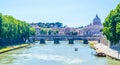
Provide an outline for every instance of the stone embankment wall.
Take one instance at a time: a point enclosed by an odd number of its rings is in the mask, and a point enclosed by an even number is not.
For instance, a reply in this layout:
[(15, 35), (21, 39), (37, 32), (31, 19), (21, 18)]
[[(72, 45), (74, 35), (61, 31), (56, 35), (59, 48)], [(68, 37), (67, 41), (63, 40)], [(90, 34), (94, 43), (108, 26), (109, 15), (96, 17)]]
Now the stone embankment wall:
[(107, 40), (107, 38), (105, 36), (101, 36), (100, 41), (100, 43), (105, 45), (111, 48), (112, 49), (119, 51), (120, 51), (120, 41), (116, 44), (111, 45), (109, 40)]
[(109, 47), (110, 47), (110, 41), (108, 40), (107, 39), (105, 36), (101, 36), (100, 40), (100, 44), (101, 43)]

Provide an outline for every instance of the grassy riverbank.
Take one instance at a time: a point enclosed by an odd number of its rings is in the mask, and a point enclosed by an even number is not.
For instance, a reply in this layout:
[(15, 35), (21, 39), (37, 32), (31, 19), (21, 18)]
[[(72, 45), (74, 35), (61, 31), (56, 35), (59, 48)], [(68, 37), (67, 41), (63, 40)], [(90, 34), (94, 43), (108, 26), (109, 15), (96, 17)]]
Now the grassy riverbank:
[(9, 51), (21, 48), (29, 46), (29, 44), (19, 44), (21, 45), (17, 45), (5, 47), (0, 49), (0, 53), (8, 52)]

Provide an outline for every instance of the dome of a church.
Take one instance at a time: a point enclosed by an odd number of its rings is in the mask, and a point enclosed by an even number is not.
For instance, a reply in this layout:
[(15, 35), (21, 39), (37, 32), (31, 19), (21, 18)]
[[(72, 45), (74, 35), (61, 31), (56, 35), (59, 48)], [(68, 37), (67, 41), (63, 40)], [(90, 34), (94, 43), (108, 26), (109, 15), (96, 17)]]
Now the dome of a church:
[(101, 25), (101, 21), (97, 14), (96, 15), (96, 16), (93, 20), (93, 25)]

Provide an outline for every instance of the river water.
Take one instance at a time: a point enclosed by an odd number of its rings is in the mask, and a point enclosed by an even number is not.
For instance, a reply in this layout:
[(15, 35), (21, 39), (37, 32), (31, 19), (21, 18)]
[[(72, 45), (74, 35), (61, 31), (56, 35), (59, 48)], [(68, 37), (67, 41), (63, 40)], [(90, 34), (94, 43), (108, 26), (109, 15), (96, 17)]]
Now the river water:
[[(31, 47), (27, 48), (23, 48), (8, 52), (1, 54), (0, 55), (0, 65), (120, 65), (120, 61), (118, 61), (108, 58), (95, 57), (93, 54), (96, 52), (87, 45), (81, 43), (83, 42), (79, 41), (75, 41), (75, 44), (68, 44), (68, 41), (60, 41), (60, 44), (54, 44), (54, 42), (52, 41), (47, 41), (46, 44), (39, 44), (39, 42), (34, 45)], [(78, 48), (78, 51), (75, 51), (75, 48)]]

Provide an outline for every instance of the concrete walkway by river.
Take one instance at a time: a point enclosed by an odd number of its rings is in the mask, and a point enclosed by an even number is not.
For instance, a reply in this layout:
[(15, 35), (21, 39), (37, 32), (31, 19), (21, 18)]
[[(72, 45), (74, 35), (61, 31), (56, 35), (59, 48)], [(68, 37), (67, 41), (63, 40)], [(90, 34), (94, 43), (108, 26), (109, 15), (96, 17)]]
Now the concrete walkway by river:
[(118, 51), (112, 49), (107, 46), (104, 45), (100, 43), (99, 44), (95, 44), (94, 46), (96, 50), (97, 53), (103, 53), (108, 56), (109, 56), (118, 60), (120, 60), (120, 53), (119, 55)]

